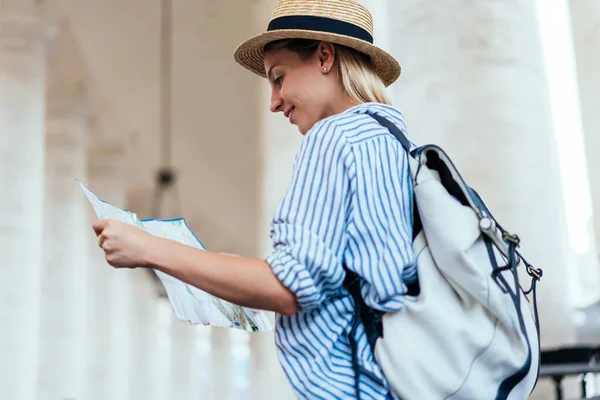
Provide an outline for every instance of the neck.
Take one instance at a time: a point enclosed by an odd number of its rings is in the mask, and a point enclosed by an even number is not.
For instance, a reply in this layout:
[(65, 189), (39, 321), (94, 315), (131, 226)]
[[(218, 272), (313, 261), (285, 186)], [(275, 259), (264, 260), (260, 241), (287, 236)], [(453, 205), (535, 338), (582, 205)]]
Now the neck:
[(329, 116), (338, 114), (343, 112), (353, 107), (358, 105), (359, 103), (354, 100), (346, 94), (342, 95), (338, 101), (332, 104), (329, 111)]

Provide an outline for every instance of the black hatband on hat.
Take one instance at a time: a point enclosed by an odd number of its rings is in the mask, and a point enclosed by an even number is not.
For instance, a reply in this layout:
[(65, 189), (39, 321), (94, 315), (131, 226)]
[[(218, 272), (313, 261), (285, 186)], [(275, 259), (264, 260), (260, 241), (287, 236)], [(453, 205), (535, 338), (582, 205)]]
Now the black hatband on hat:
[(343, 35), (366, 41), (373, 44), (373, 36), (366, 30), (356, 25), (347, 22), (325, 17), (309, 16), (284, 16), (272, 20), (269, 24), (267, 31), (286, 30), (304, 30), (331, 33)]

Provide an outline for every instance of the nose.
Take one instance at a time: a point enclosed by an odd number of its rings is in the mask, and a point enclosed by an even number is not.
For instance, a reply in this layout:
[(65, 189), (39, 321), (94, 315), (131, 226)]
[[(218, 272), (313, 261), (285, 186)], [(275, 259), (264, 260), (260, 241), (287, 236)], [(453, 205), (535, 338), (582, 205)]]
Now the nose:
[(270, 111), (274, 113), (278, 112), (283, 111), (282, 107), (283, 103), (283, 101), (281, 97), (277, 91), (276, 90), (272, 90), (271, 102)]

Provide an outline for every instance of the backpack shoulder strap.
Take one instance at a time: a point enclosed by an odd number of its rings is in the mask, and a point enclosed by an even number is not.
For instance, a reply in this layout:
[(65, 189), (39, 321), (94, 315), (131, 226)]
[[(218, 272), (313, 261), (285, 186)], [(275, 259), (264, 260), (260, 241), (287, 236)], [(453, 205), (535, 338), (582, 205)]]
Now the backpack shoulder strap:
[(374, 354), (375, 348), (375, 344), (378, 338), (382, 336), (382, 325), (381, 320), (383, 313), (369, 307), (363, 300), (360, 289), (360, 280), (359, 276), (350, 270), (344, 265), (346, 276), (343, 285), (350, 293), (354, 301), (354, 314), (351, 329), (349, 333), (349, 343), (351, 348), (352, 360), (352, 366), (355, 377), (355, 392), (357, 400), (361, 400), (360, 387), (359, 388), (360, 376), (360, 365), (358, 359), (357, 329), (362, 323), (371, 350)]
[(386, 118), (373, 113), (367, 112), (366, 114), (373, 118), (383, 126), (389, 130), (402, 145), (405, 150), (409, 153), (412, 146), (410, 142), (401, 130), (392, 122)]

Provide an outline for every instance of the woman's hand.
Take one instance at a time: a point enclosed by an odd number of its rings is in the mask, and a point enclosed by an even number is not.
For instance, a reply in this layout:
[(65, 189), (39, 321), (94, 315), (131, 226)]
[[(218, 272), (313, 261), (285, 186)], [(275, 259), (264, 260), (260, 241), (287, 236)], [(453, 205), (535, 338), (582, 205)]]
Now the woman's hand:
[(128, 268), (145, 267), (149, 265), (149, 261), (147, 259), (148, 251), (158, 238), (147, 233), (137, 227), (114, 220), (96, 220), (92, 226), (98, 238), (98, 243), (105, 253), (106, 261), (112, 266), (116, 268)]
[(185, 245), (172, 240), (164, 239), (149, 234), (135, 226), (112, 220), (97, 220), (93, 225), (100, 247), (104, 250), (107, 262), (115, 268), (134, 268), (139, 267), (154, 268), (224, 300), (247, 307), (274, 311), (290, 317), (300, 309), (295, 295), (278, 280), (269, 264), (263, 259), (248, 259), (237, 255), (213, 253)]

